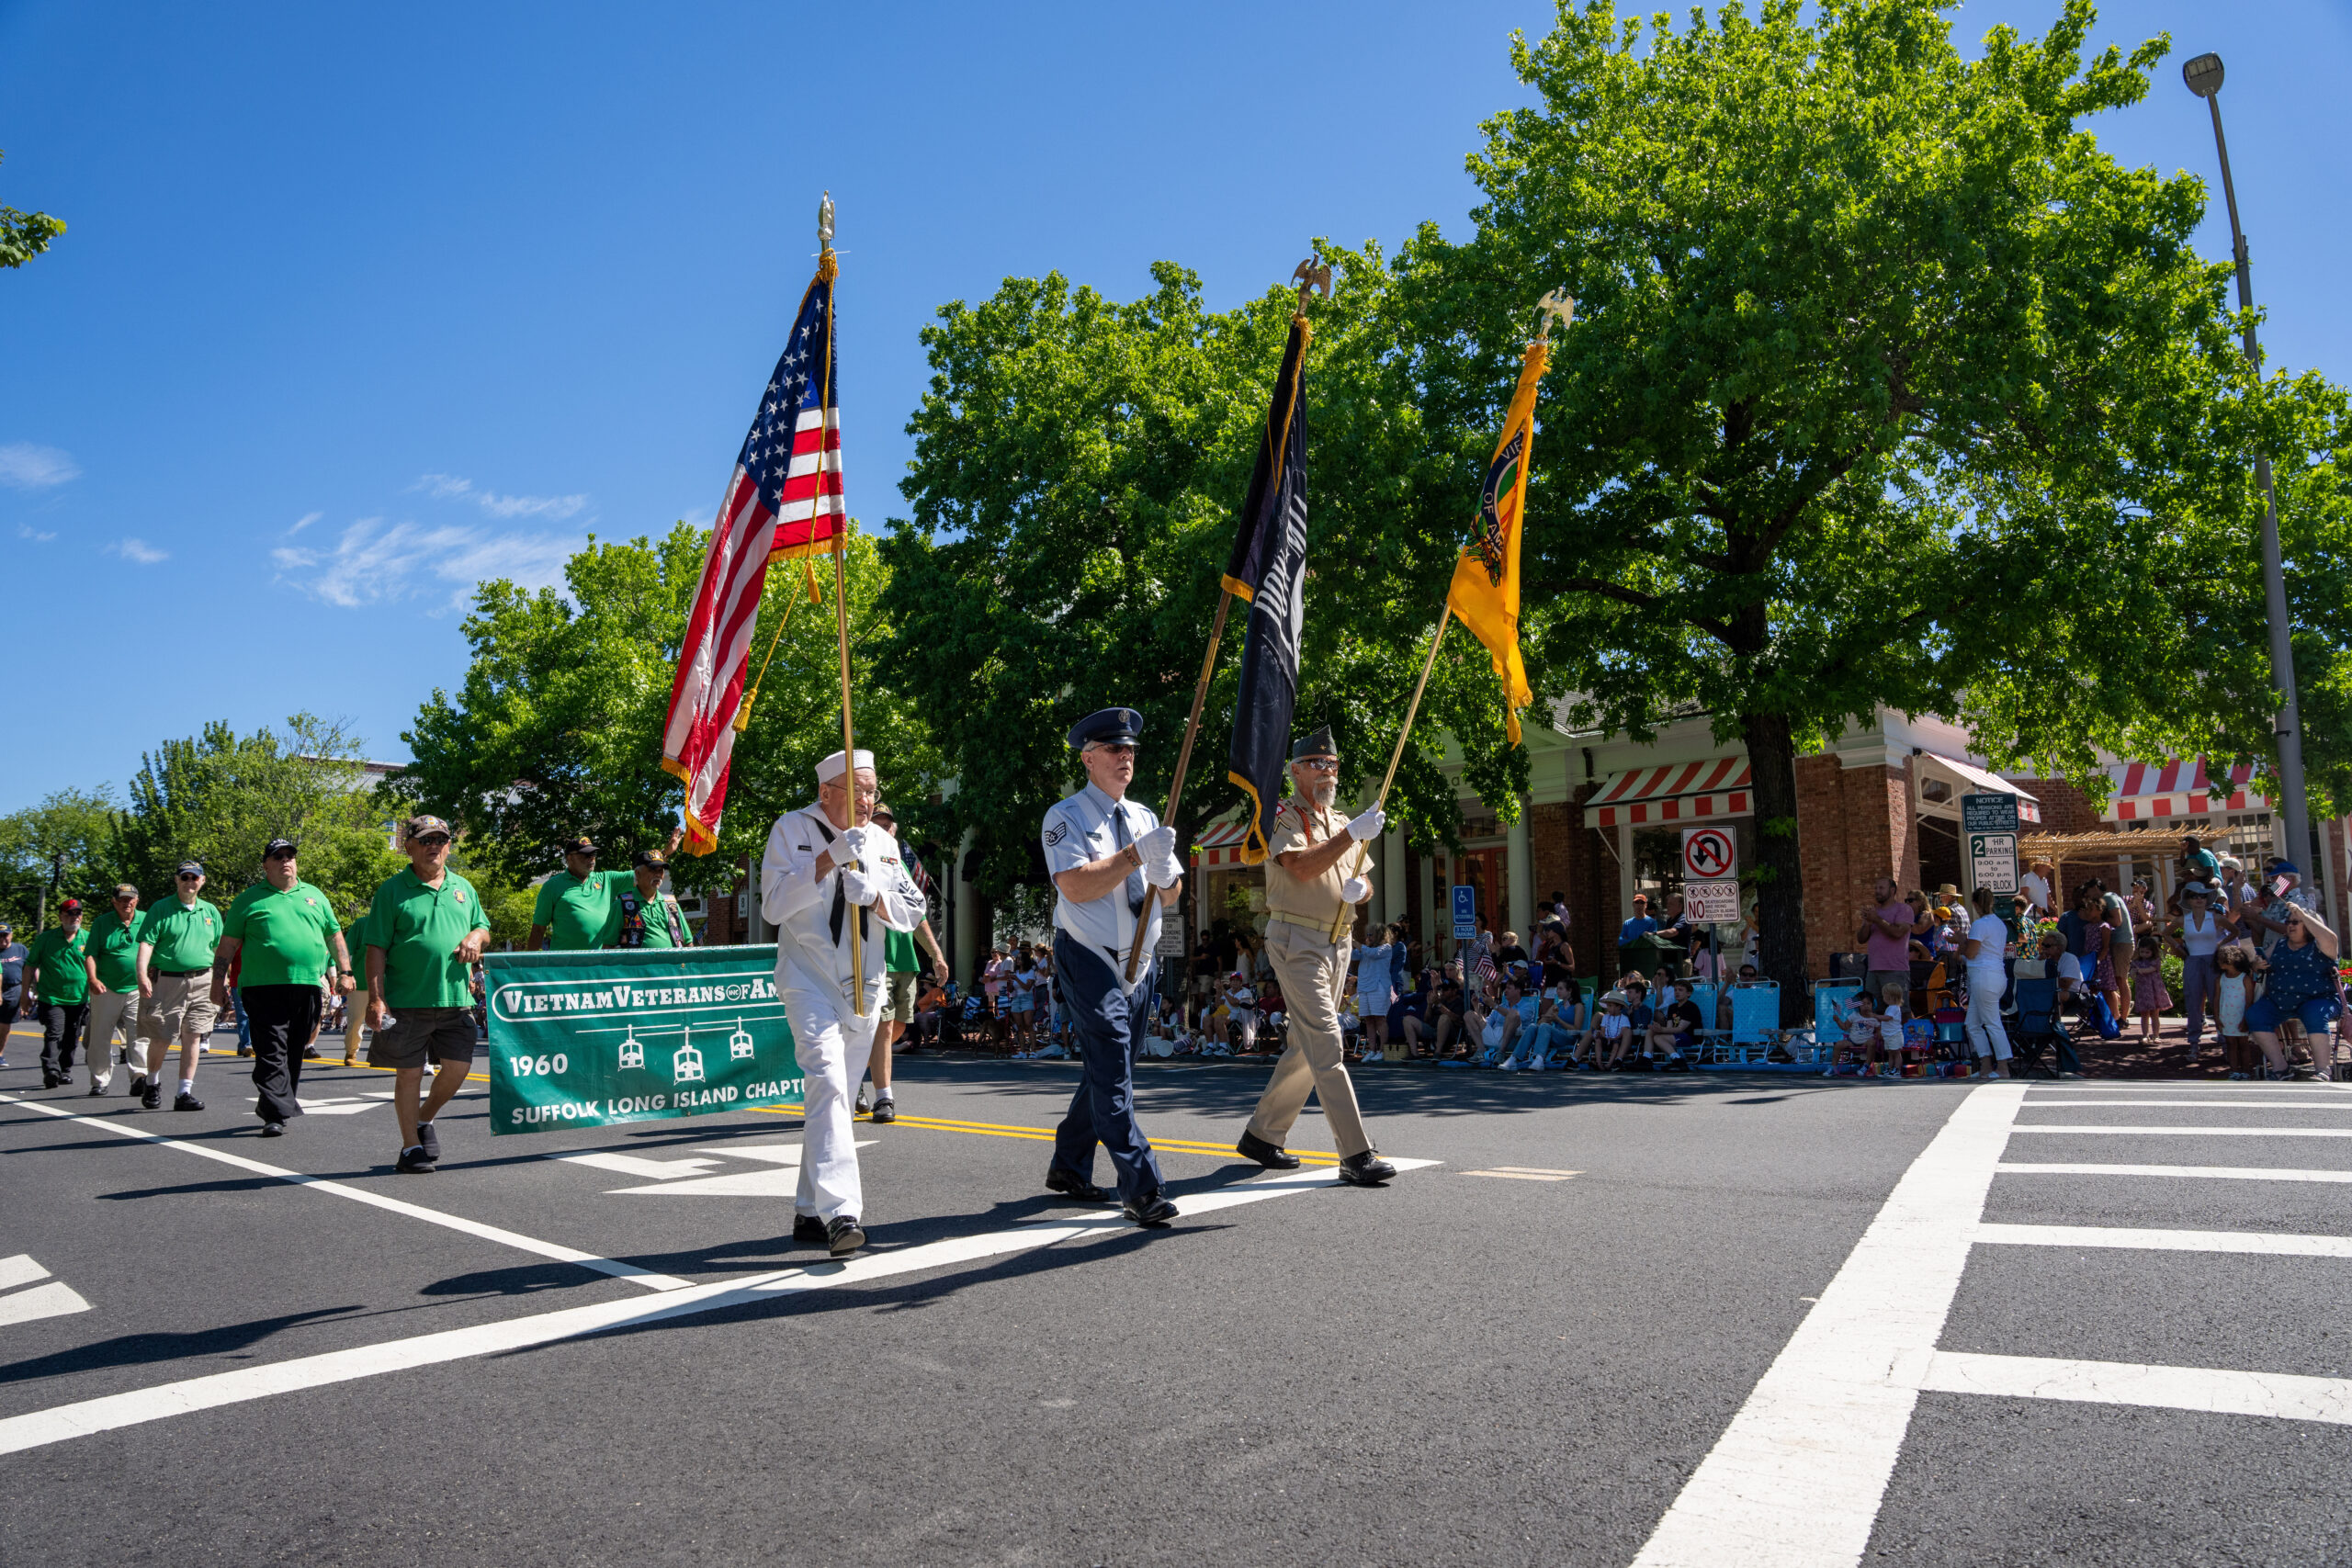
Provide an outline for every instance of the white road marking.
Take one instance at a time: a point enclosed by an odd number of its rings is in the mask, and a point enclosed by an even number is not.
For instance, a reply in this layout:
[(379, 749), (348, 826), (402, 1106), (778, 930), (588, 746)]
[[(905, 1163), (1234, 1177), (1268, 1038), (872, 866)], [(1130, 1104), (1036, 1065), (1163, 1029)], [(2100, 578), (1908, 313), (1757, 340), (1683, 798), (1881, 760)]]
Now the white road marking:
[(696, 1156), (679, 1159), (657, 1160), (623, 1153), (609, 1152), (550, 1153), (542, 1157), (563, 1163), (580, 1165), (656, 1181), (664, 1181), (702, 1175), (720, 1168), (718, 1161)]
[(1493, 1178), (1544, 1182), (1565, 1181), (1580, 1172), (1543, 1172), (1529, 1170), (1497, 1168), (1466, 1170), (1459, 1173), (1467, 1176)]
[(2088, 1247), (2287, 1256), (2352, 1258), (2352, 1236), (2287, 1233), (2211, 1231), (2184, 1229), (2050, 1225), (1990, 1223), (1977, 1225), (1973, 1239), (1982, 1244), (2068, 1247)]
[(2263, 1372), (1951, 1352), (1936, 1353), (1921, 1386), (1938, 1392), (2116, 1404), (2352, 1425), (2352, 1380)]
[(1768, 1568), (1851, 1568), (1864, 1552), (1917, 1402), (1919, 1379), (1931, 1358), (1968, 1258), (1971, 1239), (2024, 1091), (2011, 1079), (1973, 1089), (1905, 1174), (1853, 1250), (1635, 1558), (1635, 1568), (1709, 1568), (1736, 1563)]
[(119, 1119), (84, 1116), (1, 1093), (0, 1103), (15, 1104), (43, 1114), (77, 1122), (129, 1139), (191, 1154), (278, 1180), (356, 1201), (542, 1257), (573, 1264), (656, 1291), (669, 1292), (684, 1288), (687, 1281), (611, 1259), (423, 1207), (336, 1181), (268, 1165), (217, 1148), (185, 1142), (123, 1125)]
[[(1024, 1224), (1010, 1229), (897, 1250), (866, 1252), (844, 1260), (684, 1288), (656, 1296), (598, 1303), (218, 1373), (0, 1419), (0, 1454), (237, 1403), (463, 1359), (503, 1353), (570, 1338), (963, 1263), (1134, 1228), (1115, 1213), (1095, 1213)], [(1336, 1168), (1290, 1173), (1178, 1200), (1181, 1214), (1192, 1216), (1338, 1184)], [(1399, 1171), (1426, 1168), (1436, 1161), (1393, 1159)]]
[(19, 1285), (48, 1278), (51, 1271), (28, 1256), (20, 1254), (0, 1259), (0, 1290), (10, 1289)]
[(2352, 1100), (2331, 1101), (2303, 1097), (2291, 1100), (2220, 1099), (2071, 1099), (2062, 1102), (2044, 1102), (2028, 1100), (2027, 1109), (2062, 1106), (2069, 1110), (2084, 1107), (2150, 1107), (2248, 1110), (2282, 1109), (2352, 1111)]
[(2352, 1170), (2083, 1163), (2035, 1163), (2003, 1162), (1995, 1168), (2001, 1174), (2058, 1174), (2100, 1176), (2297, 1181), (2330, 1183), (2352, 1183)]
[(2352, 1138), (2352, 1129), (2335, 1128), (2244, 1127), (2207, 1127), (2107, 1124), (2018, 1124), (2012, 1131), (2021, 1134), (2071, 1134), (2173, 1135), (2211, 1137), (2234, 1136), (2342, 1139)]
[(51, 1282), (0, 1297), (0, 1326), (12, 1325), (42, 1318), (87, 1311), (92, 1308), (89, 1302), (62, 1281)]
[[(2298, 1082), (2290, 1088), (2275, 1081), (2233, 1083), (2209, 1081), (2173, 1081), (2164, 1084), (2164, 1092), (2199, 1091), (2221, 1098), (2267, 1092), (2306, 1094), (2320, 1092), (2352, 1093), (2352, 1085), (2319, 1080)], [(2089, 1083), (2062, 1084), (2035, 1081), (2025, 1084), (2037, 1094), (2076, 1095), (2113, 1094), (2132, 1091), (2120, 1083), (2093, 1084)]]
[[(546, 1157), (653, 1179), (650, 1185), (607, 1190), (607, 1195), (724, 1196), (792, 1200), (797, 1194), (802, 1149), (798, 1143), (732, 1144), (716, 1146), (712, 1156), (696, 1156), (676, 1160), (656, 1160), (619, 1153), (550, 1154)], [(767, 1163), (772, 1168), (753, 1172), (706, 1173), (719, 1170), (724, 1164), (718, 1155)], [(857, 1148), (872, 1147), (881, 1140), (855, 1140)]]
[(356, 1114), (389, 1105), (394, 1097), (388, 1091), (378, 1091), (352, 1097), (335, 1097), (320, 1099), (298, 1098), (306, 1114), (334, 1116)]

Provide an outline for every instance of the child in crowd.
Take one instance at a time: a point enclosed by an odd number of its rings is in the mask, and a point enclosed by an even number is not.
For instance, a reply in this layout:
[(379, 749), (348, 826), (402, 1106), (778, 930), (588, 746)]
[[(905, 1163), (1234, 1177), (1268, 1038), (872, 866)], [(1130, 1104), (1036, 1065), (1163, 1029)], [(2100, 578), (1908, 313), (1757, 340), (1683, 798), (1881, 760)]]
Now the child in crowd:
[(1606, 1070), (1601, 1064), (1601, 1047), (1608, 1047), (1607, 1066), (1612, 1069), (1623, 1053), (1631, 1032), (1625, 994), (1612, 990), (1602, 998), (1600, 1010), (1590, 1028), (1577, 1043), (1572, 1061), (1591, 1071)]
[(2165, 983), (2157, 938), (2152, 930), (2136, 936), (2131, 972), (2132, 1004), (2141, 1022), (2143, 1042), (2154, 1042), (2158, 1032), (2159, 1015), (2172, 1006), (2172, 1000)]
[(1695, 1045), (1697, 1032), (1702, 1024), (1702, 1016), (1688, 987), (1670, 983), (1661, 986), (1659, 1009), (1645, 1032), (1645, 1055), (1661, 1058), (1660, 1071), (1690, 1071), (1690, 1065), (1683, 1053)]
[(2227, 942), (2216, 949), (2218, 1023), (2230, 1080), (2247, 1081), (2255, 1075), (2257, 1054), (2244, 1022), (2253, 984), (2249, 951), (2243, 942)]
[(1838, 1010), (1837, 1017), (1845, 1032), (1849, 1055), (1860, 1060), (1864, 1066), (1864, 1076), (1875, 1076), (1882, 1044), (1881, 1023), (1875, 1002), (1867, 991), (1858, 991), (1847, 1005)]
[(1879, 1012), (1880, 1046), (1884, 1061), (1895, 1075), (1900, 1073), (1905, 1042), (1905, 1005), (1907, 999), (1906, 990), (1901, 984), (1889, 982), (1882, 990)]

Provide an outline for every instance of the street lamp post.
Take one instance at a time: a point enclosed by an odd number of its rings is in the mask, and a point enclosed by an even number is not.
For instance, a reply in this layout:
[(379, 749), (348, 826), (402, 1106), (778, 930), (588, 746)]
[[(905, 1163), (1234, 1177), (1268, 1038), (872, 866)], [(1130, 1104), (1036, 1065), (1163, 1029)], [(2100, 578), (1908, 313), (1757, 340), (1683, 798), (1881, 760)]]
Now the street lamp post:
[[(2271, 463), (2267, 453), (2256, 452), (2256, 475), (2266, 496), (2261, 550), (2272, 669), (2280, 705), (2275, 720), (2278, 778), (2289, 858), (2300, 864), (2310, 856), (2312, 845), (2307, 819), (2299, 709)], [(2253, 320), (2248, 244), (2241, 228), (2217, 96), (2224, 79), (2223, 65), (2219, 54), (2208, 52), (2185, 61), (2182, 76), (2190, 91), (2206, 101), (2211, 112), (2233, 236), (2238, 298), (2242, 311), (2248, 312), (2243, 338), (2245, 357), (2259, 378), (2260, 358)]]

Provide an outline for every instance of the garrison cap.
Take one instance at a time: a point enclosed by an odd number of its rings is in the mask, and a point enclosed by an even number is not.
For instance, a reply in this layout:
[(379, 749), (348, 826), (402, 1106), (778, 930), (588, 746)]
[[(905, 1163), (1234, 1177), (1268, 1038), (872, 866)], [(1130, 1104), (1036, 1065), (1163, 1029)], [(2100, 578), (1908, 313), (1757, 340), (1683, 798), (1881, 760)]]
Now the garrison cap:
[(1296, 761), (1312, 757), (1337, 756), (1337, 750), (1328, 723), (1297, 739), (1293, 745), (1290, 761)]
[(1082, 718), (1069, 733), (1068, 741), (1072, 750), (1082, 750), (1090, 744), (1118, 743), (1133, 744), (1138, 740), (1143, 726), (1143, 718), (1138, 711), (1122, 707), (1102, 709)]

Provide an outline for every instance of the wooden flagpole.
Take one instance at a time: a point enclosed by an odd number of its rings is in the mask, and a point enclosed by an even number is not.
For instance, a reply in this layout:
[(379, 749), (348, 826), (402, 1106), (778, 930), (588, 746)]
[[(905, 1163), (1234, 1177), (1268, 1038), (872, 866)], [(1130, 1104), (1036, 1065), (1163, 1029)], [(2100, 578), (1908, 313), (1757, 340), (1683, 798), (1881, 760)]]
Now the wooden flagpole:
[(1375, 807), (1383, 807), (1397, 769), (1439, 648), (1451, 619), (1451, 605), (1449, 597), (1411, 696), (1407, 714), (1375, 801)]
[[(856, 828), (857, 782), (855, 777), (851, 665), (846, 598), (845, 558), (849, 521), (844, 500), (833, 540), (836, 593), (837, 638), (842, 694), (843, 782), (849, 827)], [(824, 495), (823, 476), (828, 470), (833, 425), (830, 377), (833, 357), (833, 296), (829, 289), (826, 304), (826, 340), (824, 359), (819, 369), (820, 386), (818, 479), (811, 503), (812, 521)], [(830, 280), (837, 276), (838, 266), (832, 249), (833, 207), (828, 192), (821, 203), (819, 226), (820, 247), (819, 272)], [(854, 995), (860, 1015), (865, 1007), (862, 957), (861, 919), (850, 920)]]
[[(1179, 750), (1163, 824), (1173, 827), (1203, 711), (1233, 592), (1228, 583), (1222, 592), (1195, 691), (1183, 740)], [(1303, 322), (1308, 294), (1318, 288), (1328, 300), (1330, 290), (1329, 265), (1317, 266), (1311, 256), (1295, 270), (1294, 280), (1300, 283), (1295, 317)], [(1138, 919), (1125, 968), (1125, 979), (1131, 985), (1138, 971), (1148, 921)], [(1273, 452), (1277, 492), (1282, 464), (1286, 457), (1288, 423), (1298, 395), (1295, 380), (1292, 407), (1284, 410), (1283, 428)], [(1304, 375), (1304, 344), (1298, 374)]]

